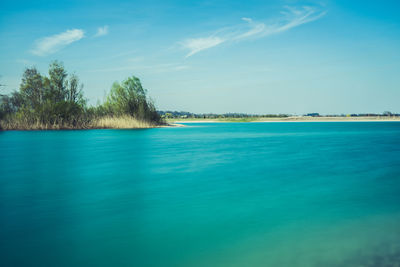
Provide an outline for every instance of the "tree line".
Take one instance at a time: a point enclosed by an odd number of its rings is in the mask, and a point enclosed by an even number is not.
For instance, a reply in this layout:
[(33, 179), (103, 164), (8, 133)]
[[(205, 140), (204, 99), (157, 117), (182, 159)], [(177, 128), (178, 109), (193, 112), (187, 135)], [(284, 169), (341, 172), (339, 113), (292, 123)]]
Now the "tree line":
[(168, 111), (158, 111), (158, 112), (162, 118), (194, 118), (213, 119), (236, 118), (283, 118), (291, 116), (287, 114), (257, 114), (235, 113), (226, 113), (222, 114), (210, 113), (194, 113), (182, 111), (172, 111), (166, 110)]
[(112, 85), (111, 89), (104, 102), (96, 106), (88, 106), (87, 101), (84, 96), (83, 91), (83, 85), (75, 73), (69, 74), (60, 61), (55, 61), (50, 64), (47, 76), (40, 74), (38, 70), (34, 67), (28, 68), (23, 73), (19, 89), (7, 95), (0, 95), (0, 127), (7, 129), (61, 129), (96, 128), (96, 121), (102, 118), (107, 117), (113, 119), (117, 119), (122, 117), (153, 125), (161, 124), (162, 120), (160, 116), (157, 112), (153, 101), (147, 97), (147, 90), (144, 89), (139, 79), (134, 76), (128, 78), (122, 82), (116, 82)]

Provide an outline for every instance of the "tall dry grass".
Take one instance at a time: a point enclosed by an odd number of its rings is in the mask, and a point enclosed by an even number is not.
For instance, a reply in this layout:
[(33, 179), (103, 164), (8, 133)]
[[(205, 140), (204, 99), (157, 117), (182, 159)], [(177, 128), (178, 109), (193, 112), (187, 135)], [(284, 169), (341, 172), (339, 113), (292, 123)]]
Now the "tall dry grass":
[(77, 128), (71, 125), (67, 125), (63, 124), (64, 125), (56, 124), (46, 124), (41, 122), (37, 120), (37, 121), (17, 120), (5, 120), (1, 122), (1, 130), (49, 130), (68, 129), (72, 129)]
[(49, 130), (72, 129), (130, 129), (147, 128), (151, 128), (159, 126), (158, 124), (144, 121), (141, 121), (129, 116), (114, 117), (108, 116), (97, 118), (91, 120), (86, 123), (82, 123), (78, 125), (62, 124), (45, 124), (37, 120), (36, 121), (20, 119), (16, 119), (2, 120), (0, 123), (1, 126), (0, 130)]
[(95, 119), (90, 123), (89, 128), (102, 129), (122, 129), (143, 128), (150, 128), (158, 126), (156, 124), (144, 121), (141, 121), (129, 116), (125, 116), (117, 117), (105, 116), (107, 117), (103, 117)]

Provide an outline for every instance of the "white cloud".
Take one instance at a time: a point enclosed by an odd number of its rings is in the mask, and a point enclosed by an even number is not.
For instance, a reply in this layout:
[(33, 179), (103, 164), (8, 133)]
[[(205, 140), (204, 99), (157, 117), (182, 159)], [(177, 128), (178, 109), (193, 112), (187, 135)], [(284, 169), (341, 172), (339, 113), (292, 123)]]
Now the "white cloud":
[(68, 30), (62, 33), (47, 37), (40, 39), (35, 42), (35, 47), (31, 52), (36, 55), (41, 56), (45, 56), (56, 52), (62, 49), (68, 45), (81, 39), (84, 37), (84, 31), (80, 29), (71, 29), (73, 30)]
[(254, 36), (256, 36), (265, 32), (266, 30), (266, 25), (263, 23), (254, 23), (252, 19), (243, 18), (247, 23), (248, 21), (248, 27), (249, 27), (246, 31), (235, 35), (232, 39), (235, 40), (245, 39)]
[(189, 57), (201, 51), (214, 47), (223, 43), (237, 41), (242, 41), (251, 38), (258, 38), (283, 32), (296, 27), (316, 20), (324, 16), (327, 12), (322, 12), (313, 7), (305, 6), (301, 8), (294, 8), (286, 6), (285, 11), (281, 12), (285, 17), (270, 25), (260, 22), (255, 22), (250, 18), (244, 17), (241, 19), (247, 23), (244, 25), (242, 24), (227, 28), (218, 30), (217, 33), (208, 37), (194, 38), (188, 39), (181, 42), (182, 48), (189, 51), (185, 57)]
[(242, 20), (248, 22), (252, 22), (252, 19), (251, 18), (243, 17)]
[(109, 27), (106, 25), (102, 27), (99, 27), (97, 30), (97, 34), (96, 32), (95, 37), (98, 37), (107, 35), (109, 32)]
[(201, 51), (218, 45), (226, 41), (222, 38), (213, 36), (209, 36), (211, 37), (199, 38), (189, 39), (185, 40), (182, 44), (183, 47), (190, 50), (190, 52), (185, 57), (189, 57)]
[(325, 12), (317, 12), (314, 8), (305, 6), (302, 10), (298, 10), (290, 7), (286, 7), (286, 9), (290, 11), (288, 12), (284, 12), (282, 13), (286, 15), (287, 19), (286, 23), (285, 23), (281, 25), (275, 25), (270, 33), (270, 34), (282, 32), (301, 25), (307, 23), (314, 21), (322, 17), (327, 13)]

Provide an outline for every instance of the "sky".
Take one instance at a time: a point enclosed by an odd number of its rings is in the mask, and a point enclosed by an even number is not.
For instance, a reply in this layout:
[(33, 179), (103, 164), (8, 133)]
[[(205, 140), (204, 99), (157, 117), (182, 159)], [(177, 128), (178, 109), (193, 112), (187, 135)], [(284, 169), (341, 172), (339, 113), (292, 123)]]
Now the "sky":
[(4, 94), (18, 89), (24, 69), (33, 66), (46, 76), (50, 62), (57, 60), (62, 61), (68, 72), (77, 74), (84, 85), (84, 94), (92, 105), (102, 101), (114, 82), (123, 80), (132, 75), (139, 77), (159, 110), (173, 110), (200, 113), (220, 113), (235, 112), (255, 114), (303, 114), (313, 112), (325, 114), (376, 113), (387, 111), (400, 113), (400, 1), (338, 0), (298, 1), (294, 0), (200, 1), (73, 1), (15, 1), (1, 0), (0, 8), (0, 83), (6, 85), (1, 89)]

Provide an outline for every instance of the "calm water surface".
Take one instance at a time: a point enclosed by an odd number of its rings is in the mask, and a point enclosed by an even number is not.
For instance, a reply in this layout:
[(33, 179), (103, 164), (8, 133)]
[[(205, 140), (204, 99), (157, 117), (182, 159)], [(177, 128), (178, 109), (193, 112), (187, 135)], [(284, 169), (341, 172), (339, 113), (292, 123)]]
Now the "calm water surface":
[(239, 123), (191, 124), (187, 127), (137, 130), (38, 131), (30, 132), (13, 131), (0, 133), (0, 266), (396, 266), (400, 261), (400, 122), (365, 122), (320, 123)]

